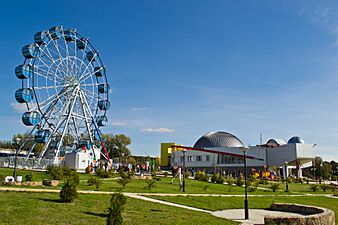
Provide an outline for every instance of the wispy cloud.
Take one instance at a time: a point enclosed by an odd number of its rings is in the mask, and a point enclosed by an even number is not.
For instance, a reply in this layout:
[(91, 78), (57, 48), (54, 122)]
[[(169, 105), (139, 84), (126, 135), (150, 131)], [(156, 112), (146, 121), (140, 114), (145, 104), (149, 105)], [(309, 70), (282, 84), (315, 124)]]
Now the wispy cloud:
[(25, 104), (21, 104), (16, 102), (12, 102), (11, 104), (10, 102), (10, 105), (12, 108), (13, 109), (16, 111), (21, 113), (27, 111), (27, 108)]
[(325, 30), (334, 36), (335, 41), (334, 45), (338, 47), (338, 11), (336, 7), (328, 4), (323, 1), (310, 1), (306, 0), (308, 1), (295, 1), (296, 10), (298, 14), (298, 15), (303, 16), (316, 26), (320, 27), (321, 29)]
[(150, 110), (153, 108), (147, 107), (134, 107), (133, 106), (132, 111), (145, 111)]
[(142, 131), (140, 132), (149, 133), (174, 133), (175, 131), (174, 129), (166, 128), (145, 128), (140, 130)]

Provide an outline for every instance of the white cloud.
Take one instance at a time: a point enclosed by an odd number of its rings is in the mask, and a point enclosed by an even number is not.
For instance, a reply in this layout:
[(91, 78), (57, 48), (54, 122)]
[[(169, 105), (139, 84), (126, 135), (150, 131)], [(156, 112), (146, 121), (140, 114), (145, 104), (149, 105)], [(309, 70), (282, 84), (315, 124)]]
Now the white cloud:
[(11, 104), (10, 102), (10, 106), (13, 107), (11, 108), (18, 112), (23, 113), (21, 112), (26, 112), (27, 110), (26, 104), (22, 104), (21, 102), (21, 104), (16, 102), (12, 102)]
[(142, 111), (151, 110), (151, 108), (149, 107), (135, 107), (131, 109), (133, 110), (131, 111)]
[(174, 129), (164, 128), (145, 128), (140, 130), (142, 131), (140, 132), (149, 133), (174, 133), (175, 131)]
[(125, 126), (129, 123), (126, 121), (114, 121), (110, 123), (112, 124), (110, 125), (120, 127)]

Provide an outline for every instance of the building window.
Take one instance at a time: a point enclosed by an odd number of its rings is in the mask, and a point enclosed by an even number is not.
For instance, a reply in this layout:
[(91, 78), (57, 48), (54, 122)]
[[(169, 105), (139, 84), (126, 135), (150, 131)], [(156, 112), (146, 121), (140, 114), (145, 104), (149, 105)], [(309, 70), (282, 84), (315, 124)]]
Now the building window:
[(183, 162), (183, 156), (180, 156), (180, 162)]
[(210, 160), (209, 155), (206, 155), (206, 161), (209, 161)]
[(196, 155), (196, 161), (202, 161), (202, 156), (198, 155), (197, 157)]
[(187, 159), (188, 162), (192, 162), (193, 161), (193, 157), (192, 156), (188, 156)]

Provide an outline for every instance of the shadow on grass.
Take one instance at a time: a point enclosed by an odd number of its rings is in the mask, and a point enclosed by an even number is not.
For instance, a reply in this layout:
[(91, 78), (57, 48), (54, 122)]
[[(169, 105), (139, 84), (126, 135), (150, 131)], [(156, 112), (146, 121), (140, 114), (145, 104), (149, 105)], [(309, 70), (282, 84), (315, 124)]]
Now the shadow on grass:
[(88, 212), (84, 212), (84, 214), (89, 215), (91, 215), (99, 217), (104, 218), (108, 217), (108, 214), (106, 213), (102, 213)]
[(61, 203), (65, 203), (60, 199), (51, 199), (39, 198), (38, 200), (44, 201), (47, 202)]

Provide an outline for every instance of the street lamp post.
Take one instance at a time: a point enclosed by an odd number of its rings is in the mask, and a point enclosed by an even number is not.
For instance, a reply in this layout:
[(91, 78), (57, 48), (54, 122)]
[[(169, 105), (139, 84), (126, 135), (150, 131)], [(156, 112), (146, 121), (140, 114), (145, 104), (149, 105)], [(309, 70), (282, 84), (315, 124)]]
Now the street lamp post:
[(17, 170), (16, 172), (17, 166), (17, 156), (19, 149), (19, 144), (21, 140), (21, 139), (17, 137), (15, 140), (16, 146), (17, 144), (16, 149), (14, 163), (14, 168), (13, 175), (15, 182), (17, 178)]
[(286, 190), (284, 191), (288, 192), (289, 191), (288, 186), (288, 169), (287, 168), (288, 162), (285, 162), (285, 174), (286, 182), (285, 180), (286, 184)]
[(247, 164), (246, 160), (247, 152), (249, 148), (245, 146), (241, 147), (241, 149), (243, 153), (244, 157), (244, 171), (245, 187), (245, 198), (244, 202), (245, 210), (245, 219), (249, 219), (249, 209), (248, 205), (247, 188)]
[(185, 150), (182, 150), (183, 154), (183, 180), (182, 184), (183, 188), (182, 186), (182, 191), (185, 192), (185, 154), (187, 150), (183, 149)]

